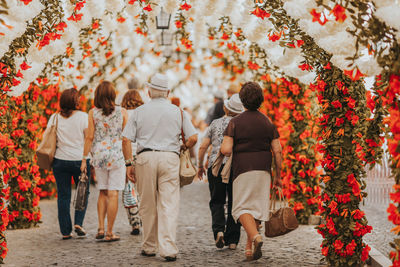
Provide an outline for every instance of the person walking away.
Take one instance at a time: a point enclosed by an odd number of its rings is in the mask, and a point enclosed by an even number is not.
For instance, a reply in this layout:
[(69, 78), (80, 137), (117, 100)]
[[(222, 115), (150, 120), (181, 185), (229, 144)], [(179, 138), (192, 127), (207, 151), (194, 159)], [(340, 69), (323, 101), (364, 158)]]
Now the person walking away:
[(233, 181), (233, 194), (232, 215), (235, 220), (239, 220), (247, 234), (247, 242), (245, 254), (247, 260), (258, 260), (262, 255), (261, 248), (263, 244), (262, 238), (258, 231), (258, 227), (261, 221), (265, 221), (269, 219), (269, 207), (271, 176), (272, 155), (274, 156), (275, 164), (275, 174), (273, 185), (282, 187), (281, 172), (281, 164), (282, 160), (281, 149), (278, 132), (275, 125), (263, 114), (258, 110), (264, 99), (262, 90), (258, 83), (252, 82), (248, 82), (243, 85), (239, 95), (242, 102), (245, 108), (245, 112), (237, 116), (230, 121), (227, 128), (224, 133), (224, 138), (221, 147), (221, 151), (224, 155), (228, 156), (233, 153), (232, 163)]
[[(103, 81), (96, 87), (94, 102), (95, 107), (89, 111), (88, 128), (88, 133), (85, 140), (84, 153), (84, 158), (86, 158), (91, 150), (92, 154), (92, 160), (96, 175), (97, 181), (97, 186), (100, 191), (97, 204), (99, 228), (95, 239), (104, 239), (106, 241), (117, 241), (121, 238), (113, 233), (113, 226), (118, 210), (118, 191), (124, 190), (126, 170), (124, 164), (124, 160), (122, 152), (122, 131), (128, 119), (128, 115), (125, 109), (115, 105), (115, 99), (116, 95), (114, 87), (110, 81)], [(87, 169), (86, 161), (82, 160), (81, 169), (83, 171)], [(105, 219), (107, 216), (107, 230), (105, 233)]]
[[(78, 184), (80, 173), (80, 166), (82, 158), (84, 141), (88, 126), (88, 116), (85, 112), (79, 111), (79, 94), (76, 89), (72, 88), (63, 91), (60, 97), (60, 113), (55, 113), (50, 117), (47, 128), (58, 122), (57, 131), (57, 140), (55, 156), (52, 166), (54, 175), (56, 180), (58, 196), (57, 200), (58, 212), (58, 219), (61, 233), (64, 240), (72, 238), (72, 224), (70, 214), (71, 188), (71, 175), (75, 184)], [(85, 236), (86, 232), (82, 227), (86, 211), (86, 207), (83, 211), (75, 210), (74, 223), (74, 229), (78, 236)], [(85, 163), (89, 165), (89, 159), (85, 159)], [(90, 173), (87, 173), (88, 177), (90, 177)], [(89, 186), (87, 189), (89, 194)]]
[[(134, 206), (130, 207), (125, 206), (128, 217), (129, 222), (132, 228), (131, 235), (139, 235), (141, 222), (139, 214), (139, 205), (140, 205), (136, 189), (132, 184), (132, 191), (128, 197), (123, 194), (123, 201), (125, 204), (125, 198), (129, 198), (127, 197), (133, 198), (131, 202), (138, 203)], [(128, 114), (128, 119), (132, 116), (134, 109), (144, 104), (143, 103), (142, 98), (137, 90), (128, 90), (125, 94), (122, 100), (121, 106), (126, 109)], [(136, 143), (132, 143), (132, 156), (136, 158), (137, 145)], [(131, 183), (127, 178), (126, 183)]]
[[(180, 137), (182, 128), (186, 141), (186, 148), (192, 147), (197, 141), (196, 131), (188, 118), (178, 107), (170, 103), (167, 98), (170, 91), (167, 76), (157, 73), (152, 77), (151, 82), (147, 84), (151, 101), (135, 109), (123, 133), (123, 150), (127, 168), (127, 176), (131, 181), (136, 182), (141, 204), (139, 208), (139, 213), (142, 220), (143, 240), (141, 251), (141, 256), (155, 256), (158, 249), (160, 256), (169, 261), (175, 261), (178, 253), (176, 242), (176, 233), (178, 222), (180, 188), (179, 169)], [(132, 165), (131, 141), (137, 143), (137, 155), (135, 166)]]
[(213, 120), (223, 117), (225, 114), (223, 110), (224, 101), (223, 103), (224, 94), (221, 90), (217, 90), (214, 94), (214, 105), (208, 110), (206, 119), (205, 120), (206, 124), (209, 125), (210, 125)]
[[(240, 236), (240, 224), (235, 222), (232, 216), (232, 179), (230, 178), (228, 184), (224, 183), (221, 176), (221, 171), (224, 165), (223, 164), (217, 177), (212, 174), (212, 166), (217, 157), (223, 138), (223, 133), (231, 119), (242, 112), (244, 110), (238, 94), (234, 94), (230, 99), (224, 101), (224, 108), (225, 116), (221, 118), (214, 120), (209, 127), (200, 147), (199, 152), (199, 164), (198, 175), (201, 180), (206, 171), (203, 165), (204, 157), (210, 145), (212, 145), (212, 151), (210, 157), (209, 157), (207, 174), (211, 199), (209, 203), (212, 217), (212, 228), (214, 235), (214, 239), (218, 248), (223, 248), (225, 244), (232, 250), (236, 249)], [(225, 211), (224, 206), (228, 196), (228, 212), (227, 219), (225, 219)], [(225, 165), (226, 161), (226, 157), (223, 162)]]

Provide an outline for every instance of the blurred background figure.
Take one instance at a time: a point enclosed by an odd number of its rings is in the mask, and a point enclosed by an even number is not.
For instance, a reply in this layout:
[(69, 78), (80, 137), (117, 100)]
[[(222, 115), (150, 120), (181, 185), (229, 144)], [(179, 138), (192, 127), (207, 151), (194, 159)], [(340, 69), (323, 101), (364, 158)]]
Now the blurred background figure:
[(225, 114), (223, 108), (223, 102), (224, 94), (221, 90), (217, 90), (214, 94), (214, 106), (208, 110), (206, 120), (205, 118), (205, 123), (208, 125), (210, 125), (213, 120), (223, 117)]
[(139, 80), (136, 78), (134, 77), (130, 79), (127, 84), (128, 89), (127, 91), (118, 93), (118, 94), (115, 101), (116, 103), (116, 105), (121, 105), (122, 100), (125, 94), (130, 90), (137, 90), (141, 98), (142, 102), (147, 103), (150, 99), (146, 90), (141, 86)]

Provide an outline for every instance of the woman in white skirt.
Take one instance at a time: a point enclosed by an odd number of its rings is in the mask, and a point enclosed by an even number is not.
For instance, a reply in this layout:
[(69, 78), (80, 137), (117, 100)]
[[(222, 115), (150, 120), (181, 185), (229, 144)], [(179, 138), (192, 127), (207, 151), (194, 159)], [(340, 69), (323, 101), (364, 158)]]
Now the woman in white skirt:
[(228, 156), (233, 153), (232, 164), (233, 190), (233, 198), (232, 215), (235, 220), (239, 220), (246, 232), (248, 237), (245, 254), (247, 260), (257, 260), (262, 256), (261, 249), (263, 243), (262, 238), (258, 231), (258, 227), (262, 221), (267, 221), (269, 218), (269, 207), (271, 175), (272, 154), (275, 159), (275, 176), (273, 182), (275, 186), (282, 186), (281, 173), (281, 164), (282, 160), (281, 149), (278, 132), (275, 125), (265, 115), (258, 111), (264, 99), (263, 93), (261, 88), (256, 82), (248, 82), (243, 85), (239, 95), (243, 105), (245, 108), (245, 112), (233, 118), (224, 133), (224, 139), (221, 147), (221, 151), (224, 155)]

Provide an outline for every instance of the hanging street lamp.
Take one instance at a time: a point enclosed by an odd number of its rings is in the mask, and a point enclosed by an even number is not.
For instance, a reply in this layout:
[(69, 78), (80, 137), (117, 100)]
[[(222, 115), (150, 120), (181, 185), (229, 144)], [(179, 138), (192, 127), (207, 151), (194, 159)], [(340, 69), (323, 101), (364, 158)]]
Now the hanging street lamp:
[(162, 7), (161, 10), (158, 16), (156, 16), (156, 28), (159, 29), (163, 30), (165, 29), (169, 29), (170, 22), (171, 16), (171, 14), (169, 14), (163, 11)]

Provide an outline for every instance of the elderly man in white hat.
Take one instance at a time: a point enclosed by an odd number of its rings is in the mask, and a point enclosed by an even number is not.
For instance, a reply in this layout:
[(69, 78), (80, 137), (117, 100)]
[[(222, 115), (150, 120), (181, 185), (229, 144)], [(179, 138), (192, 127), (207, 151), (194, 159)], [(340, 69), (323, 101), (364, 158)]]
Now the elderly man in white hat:
[[(135, 109), (123, 132), (123, 151), (126, 162), (128, 179), (136, 183), (141, 202), (139, 212), (143, 226), (143, 239), (141, 255), (146, 256), (154, 256), (157, 252), (168, 261), (175, 261), (178, 253), (176, 242), (176, 231), (178, 223), (179, 201), (180, 201), (179, 156), (181, 146), (180, 142), (181, 128), (187, 141), (183, 145), (189, 148), (197, 143), (197, 133), (187, 116), (176, 106), (170, 103), (167, 98), (170, 91), (167, 76), (156, 73), (148, 84), (151, 101)], [(131, 150), (131, 142), (137, 142), (137, 156), (134, 167)]]
[[(230, 179), (228, 184), (222, 182), (221, 174), (222, 166), (217, 177), (212, 174), (212, 166), (216, 159), (223, 139), (223, 134), (227, 126), (232, 118), (244, 111), (244, 108), (238, 94), (234, 94), (229, 100), (225, 100), (223, 108), (225, 113), (223, 117), (215, 120), (211, 123), (203, 140), (199, 150), (199, 167), (198, 174), (201, 180), (206, 171), (206, 170), (203, 166), (204, 156), (210, 145), (212, 145), (212, 150), (209, 159), (207, 169), (207, 175), (208, 179), (211, 199), (209, 204), (212, 217), (212, 226), (215, 242), (217, 248), (222, 248), (226, 245), (231, 249), (236, 249), (240, 236), (240, 224), (235, 222), (231, 214), (232, 208), (232, 179)], [(228, 197), (228, 215), (225, 219), (225, 213), (224, 206), (226, 202), (226, 197)], [(226, 163), (226, 157), (223, 162)]]

